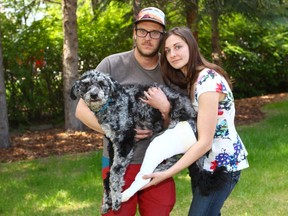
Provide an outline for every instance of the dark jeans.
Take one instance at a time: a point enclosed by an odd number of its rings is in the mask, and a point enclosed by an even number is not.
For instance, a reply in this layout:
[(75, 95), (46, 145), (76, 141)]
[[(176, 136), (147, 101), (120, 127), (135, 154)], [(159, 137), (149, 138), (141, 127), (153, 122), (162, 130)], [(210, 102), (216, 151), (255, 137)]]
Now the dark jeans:
[(227, 181), (221, 190), (219, 190), (212, 192), (207, 196), (202, 195), (199, 191), (199, 188), (192, 185), (192, 189), (193, 197), (188, 216), (216, 216), (221, 215), (221, 209), (225, 201), (228, 197), (234, 188), (240, 177), (240, 171), (235, 172), (229, 173), (229, 177)]

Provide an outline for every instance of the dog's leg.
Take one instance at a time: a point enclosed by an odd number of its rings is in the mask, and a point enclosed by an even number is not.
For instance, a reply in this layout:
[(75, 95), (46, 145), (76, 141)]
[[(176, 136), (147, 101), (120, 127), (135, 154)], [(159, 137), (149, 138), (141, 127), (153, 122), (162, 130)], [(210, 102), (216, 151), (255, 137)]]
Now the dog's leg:
[(142, 179), (143, 175), (147, 174), (151, 174), (160, 163), (164, 160), (178, 154), (185, 153), (192, 145), (196, 143), (196, 138), (191, 126), (187, 121), (183, 121), (178, 123), (174, 128), (166, 130), (164, 133), (153, 139), (146, 151), (144, 159), (140, 170), (131, 186), (122, 193), (122, 202), (125, 202), (144, 186), (149, 183), (150, 179)]
[(120, 209), (122, 196), (121, 195), (122, 187), (123, 187), (125, 183), (124, 181), (124, 177), (127, 167), (129, 164), (133, 155), (133, 151), (132, 149), (126, 157), (122, 157), (119, 153), (120, 152), (114, 151), (114, 156), (113, 165), (111, 166), (110, 173), (110, 180), (109, 178), (111, 193), (110, 191), (112, 202), (112, 210), (116, 211)]

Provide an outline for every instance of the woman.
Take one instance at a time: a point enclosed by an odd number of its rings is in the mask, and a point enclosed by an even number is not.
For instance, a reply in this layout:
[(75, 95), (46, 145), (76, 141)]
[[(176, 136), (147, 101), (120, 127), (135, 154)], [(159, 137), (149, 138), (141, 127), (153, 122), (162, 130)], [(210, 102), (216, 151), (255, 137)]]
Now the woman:
[[(248, 167), (247, 152), (234, 126), (235, 108), (233, 96), (231, 89), (231, 83), (227, 74), (221, 67), (209, 62), (203, 58), (199, 50), (198, 45), (191, 32), (188, 28), (182, 27), (176, 27), (167, 32), (163, 39), (163, 45), (161, 59), (161, 68), (165, 81), (186, 90), (190, 97), (193, 105), (197, 112), (197, 124), (198, 140), (183, 156), (176, 164), (166, 171), (158, 172), (144, 176), (145, 179), (153, 178), (152, 180), (146, 187), (157, 184), (162, 181), (174, 175), (189, 166), (192, 185), (192, 189), (193, 197), (189, 212), (189, 216), (196, 215), (220, 215), (221, 208), (239, 179), (241, 170)], [(147, 103), (154, 107), (160, 106), (153, 98), (153, 92), (156, 94), (154, 89), (147, 99)]]

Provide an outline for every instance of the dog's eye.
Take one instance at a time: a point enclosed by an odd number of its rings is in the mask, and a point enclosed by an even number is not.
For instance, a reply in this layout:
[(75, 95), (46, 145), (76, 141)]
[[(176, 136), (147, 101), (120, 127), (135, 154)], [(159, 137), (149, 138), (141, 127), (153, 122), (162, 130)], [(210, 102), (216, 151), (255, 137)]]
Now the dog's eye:
[(106, 86), (104, 81), (99, 81), (98, 84), (100, 87), (101, 88), (102, 88)]
[(81, 92), (85, 93), (87, 90), (87, 86), (83, 85), (80, 86)]

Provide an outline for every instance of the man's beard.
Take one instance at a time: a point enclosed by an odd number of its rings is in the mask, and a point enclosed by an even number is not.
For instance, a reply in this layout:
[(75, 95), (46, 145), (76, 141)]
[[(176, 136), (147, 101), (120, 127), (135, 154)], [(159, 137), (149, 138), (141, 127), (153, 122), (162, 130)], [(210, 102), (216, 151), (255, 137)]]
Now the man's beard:
[(144, 53), (140, 47), (142, 46), (138, 46), (137, 41), (136, 43), (136, 47), (140, 55), (144, 57), (153, 57), (158, 54), (159, 50), (160, 44), (152, 51), (148, 53)]

